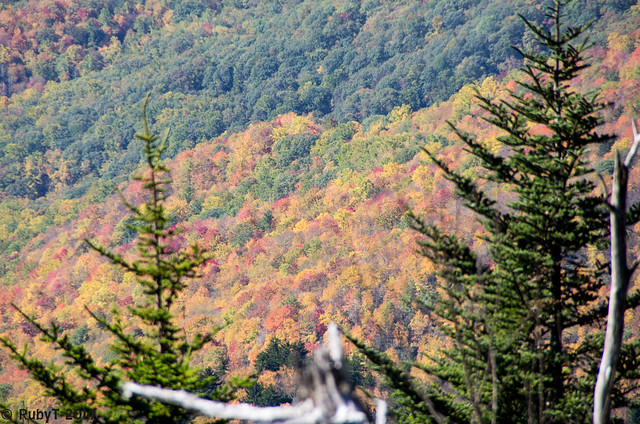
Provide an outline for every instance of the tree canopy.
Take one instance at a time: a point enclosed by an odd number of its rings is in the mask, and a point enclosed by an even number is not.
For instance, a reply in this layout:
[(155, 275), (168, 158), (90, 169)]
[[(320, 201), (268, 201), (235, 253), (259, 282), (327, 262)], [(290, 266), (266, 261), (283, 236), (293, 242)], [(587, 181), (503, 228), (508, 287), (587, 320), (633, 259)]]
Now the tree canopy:
[[(517, 49), (525, 59), (520, 91), (511, 91), (509, 100), (494, 100), (477, 93), (486, 121), (501, 130), (496, 150), (451, 124), (451, 128), (481, 165), (480, 179), (488, 182), (480, 186), (477, 179), (451, 169), (436, 153), (424, 150), (454, 185), (465, 206), (476, 213), (483, 228), (480, 238), (486, 242), (487, 252), (476, 252), (459, 236), (443, 232), (439, 226), (413, 215), (415, 228), (427, 238), (419, 243), (423, 253), (439, 266), (439, 286), (442, 292), (433, 309), (440, 318), (440, 331), (450, 339), (451, 347), (435, 358), (435, 364), (422, 368), (439, 379), (422, 395), (408, 375), (400, 372), (385, 358), (361, 346), (387, 375), (405, 409), (400, 415), (407, 423), (414, 418), (438, 422), (498, 422), (549, 423), (588, 422), (591, 417), (595, 379), (603, 341), (602, 324), (606, 311), (599, 299), (606, 284), (606, 269), (589, 258), (589, 253), (606, 248), (609, 234), (607, 195), (597, 187), (593, 169), (587, 160), (588, 147), (606, 144), (613, 136), (595, 131), (603, 120), (598, 114), (604, 107), (593, 94), (582, 94), (570, 85), (588, 65), (583, 57), (587, 42), (580, 39), (586, 26), (566, 26), (564, 12), (568, 2), (557, 0), (548, 9), (549, 26), (536, 25), (522, 18), (542, 49)], [(627, 406), (637, 390), (637, 340), (623, 347), (622, 367), (613, 392), (613, 405)], [(627, 307), (638, 306), (637, 292)], [(500, 196), (490, 195), (495, 187)]]
[(26, 349), (22, 351), (7, 337), (0, 338), (0, 342), (46, 390), (46, 394), (58, 400), (61, 415), (80, 413), (98, 423), (165, 422), (184, 422), (191, 414), (177, 407), (139, 398), (126, 399), (121, 394), (123, 380), (175, 389), (184, 389), (196, 393), (206, 390), (214, 398), (228, 399), (230, 392), (224, 387), (210, 388), (218, 375), (199, 374), (190, 363), (192, 355), (212, 339), (212, 334), (198, 335), (189, 341), (175, 321), (173, 306), (178, 296), (186, 287), (186, 280), (197, 276), (207, 257), (197, 244), (192, 245), (190, 251), (176, 251), (170, 246), (177, 233), (176, 229), (170, 227), (165, 205), (168, 180), (165, 175), (168, 170), (162, 163), (162, 154), (167, 149), (166, 137), (161, 141), (148, 128), (145, 99), (143, 110), (143, 132), (135, 136), (143, 142), (143, 150), (147, 165), (147, 172), (137, 178), (149, 197), (140, 207), (121, 198), (133, 216), (133, 222), (127, 226), (137, 235), (138, 259), (130, 260), (93, 241), (84, 240), (92, 249), (110, 259), (112, 263), (134, 275), (145, 296), (143, 301), (126, 308), (146, 330), (132, 331), (124, 326), (120, 311), (115, 309), (110, 320), (97, 314), (87, 307), (85, 309), (114, 339), (110, 347), (116, 358), (103, 365), (83, 346), (83, 336), (63, 334), (59, 324), (41, 325), (37, 320), (18, 309), (27, 321), (37, 329), (43, 340), (63, 352), (67, 365), (72, 367), (80, 378), (80, 385), (67, 376), (53, 363), (29, 355)]

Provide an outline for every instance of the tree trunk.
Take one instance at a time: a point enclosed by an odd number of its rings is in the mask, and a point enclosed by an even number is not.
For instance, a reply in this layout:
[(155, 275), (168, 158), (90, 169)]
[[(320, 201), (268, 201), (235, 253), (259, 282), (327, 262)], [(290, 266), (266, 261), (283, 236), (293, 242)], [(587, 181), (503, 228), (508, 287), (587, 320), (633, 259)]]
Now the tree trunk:
[(616, 151), (614, 172), (612, 186), (612, 197), (610, 207), (611, 235), (611, 281), (610, 296), (604, 347), (594, 393), (593, 424), (609, 424), (611, 408), (611, 393), (615, 379), (616, 368), (620, 356), (624, 327), (624, 313), (626, 305), (626, 299), (630, 276), (627, 260), (626, 229), (626, 217), (627, 181), (629, 168), (637, 150), (640, 139), (634, 119), (633, 122), (634, 142), (623, 163), (621, 163), (620, 156)]

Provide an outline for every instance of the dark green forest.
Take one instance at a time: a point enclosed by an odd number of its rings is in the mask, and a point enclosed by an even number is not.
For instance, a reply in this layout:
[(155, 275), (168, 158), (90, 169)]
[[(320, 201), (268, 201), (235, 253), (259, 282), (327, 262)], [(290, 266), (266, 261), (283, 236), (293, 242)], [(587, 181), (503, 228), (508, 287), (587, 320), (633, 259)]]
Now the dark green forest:
[[(125, 176), (142, 160), (137, 146), (128, 147), (136, 125), (136, 112), (145, 93), (152, 93), (149, 111), (160, 128), (171, 127), (175, 142), (168, 152), (170, 157), (205, 140), (246, 127), (249, 123), (273, 119), (286, 112), (307, 113), (341, 122), (358, 121), (387, 113), (403, 103), (415, 110), (447, 99), (465, 84), (510, 71), (520, 62), (511, 45), (533, 46), (517, 13), (536, 23), (543, 20), (542, 7), (536, 2), (457, 1), (381, 2), (376, 0), (335, 2), (291, 1), (100, 1), (82, 2), (87, 15), (83, 26), (51, 30), (64, 13), (29, 18), (44, 24), (34, 35), (41, 43), (24, 46), (34, 50), (32, 57), (9, 50), (13, 67), (25, 66), (12, 84), (17, 91), (32, 86), (0, 110), (0, 195), (39, 198), (55, 190), (72, 199), (83, 195), (98, 176), (109, 179)], [(566, 12), (575, 24), (600, 19), (591, 29), (594, 42), (605, 40), (607, 21), (634, 4), (632, 0), (589, 1), (586, 7), (577, 2)], [(77, 44), (84, 57), (74, 63), (58, 44), (64, 42)], [(152, 11), (160, 7), (172, 17), (168, 21), (153, 17)], [(12, 8), (26, 7), (34, 2), (16, 2)], [(43, 8), (34, 8), (33, 15), (43, 14)]]

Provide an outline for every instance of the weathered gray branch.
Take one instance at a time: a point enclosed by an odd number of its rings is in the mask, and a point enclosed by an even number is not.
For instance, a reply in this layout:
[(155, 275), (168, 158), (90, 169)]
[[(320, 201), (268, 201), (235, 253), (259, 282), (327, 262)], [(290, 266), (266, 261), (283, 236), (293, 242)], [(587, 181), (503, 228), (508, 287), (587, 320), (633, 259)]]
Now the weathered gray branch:
[(593, 424), (605, 424), (609, 423), (611, 411), (611, 393), (615, 379), (616, 368), (619, 360), (624, 328), (624, 314), (629, 283), (631, 275), (627, 262), (626, 219), (626, 208), (628, 176), (630, 166), (640, 143), (640, 138), (634, 118), (632, 122), (633, 132), (633, 143), (622, 164), (619, 152), (616, 152), (610, 209), (611, 233), (611, 282), (608, 315), (604, 346), (594, 393)]
[[(339, 332), (334, 322), (328, 326), (328, 346), (322, 346), (315, 351), (313, 363), (303, 371), (302, 384), (298, 389), (298, 397), (303, 400), (290, 406), (270, 407), (257, 407), (246, 403), (232, 404), (216, 402), (200, 398), (188, 392), (172, 390), (149, 386), (145, 386), (130, 382), (123, 385), (123, 396), (128, 397), (136, 395), (172, 404), (205, 416), (226, 419), (236, 419), (261, 422), (295, 424), (354, 423), (368, 424), (368, 418), (352, 395), (353, 389), (345, 378), (343, 366), (343, 353)], [(385, 401), (377, 399), (376, 424), (385, 424), (387, 405)]]
[(627, 154), (625, 158), (624, 165), (626, 170), (628, 171), (630, 167), (631, 163), (635, 156), (637, 152), (638, 147), (640, 143), (640, 135), (638, 131), (635, 119), (632, 119), (632, 125), (633, 135), (634, 139), (632, 145)]
[(306, 417), (308, 419), (297, 421), (301, 423), (315, 423), (316, 416), (312, 413), (314, 409), (311, 401), (304, 402), (296, 406), (266, 407), (258, 407), (247, 404), (230, 404), (202, 399), (184, 390), (171, 390), (150, 386), (140, 385), (136, 383), (128, 382), (123, 385), (123, 396), (128, 397), (136, 395), (166, 403), (173, 404), (205, 416), (227, 419), (237, 419), (261, 422), (283, 422), (292, 420), (296, 418)]

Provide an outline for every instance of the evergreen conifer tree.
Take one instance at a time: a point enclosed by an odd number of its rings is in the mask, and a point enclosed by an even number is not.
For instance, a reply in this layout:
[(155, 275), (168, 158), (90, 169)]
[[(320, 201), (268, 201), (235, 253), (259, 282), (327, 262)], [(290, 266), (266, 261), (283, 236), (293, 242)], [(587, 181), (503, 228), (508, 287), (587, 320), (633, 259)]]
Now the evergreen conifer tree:
[[(439, 265), (439, 280), (444, 294), (435, 309), (442, 320), (440, 330), (450, 338), (451, 346), (433, 367), (422, 367), (440, 381), (428, 390), (421, 390), (406, 372), (375, 351), (359, 346), (387, 376), (405, 410), (400, 415), (400, 421), (499, 423), (583, 423), (590, 420), (595, 379), (602, 343), (602, 325), (607, 309), (598, 296), (605, 285), (606, 268), (587, 262), (587, 248), (605, 249), (609, 233), (607, 195), (597, 188), (593, 171), (585, 161), (589, 147), (608, 142), (613, 137), (595, 132), (601, 121), (597, 113), (603, 106), (594, 95), (584, 95), (571, 88), (571, 82), (587, 65), (584, 61), (585, 40), (577, 42), (586, 27), (564, 27), (561, 14), (568, 1), (556, 0), (548, 10), (550, 29), (524, 21), (541, 45), (539, 52), (518, 50), (526, 60), (523, 71), (527, 78), (509, 100), (497, 102), (477, 95), (488, 121), (502, 131), (503, 154), (494, 154), (471, 135), (451, 126), (470, 154), (479, 159), (487, 185), (499, 189), (501, 198), (491, 198), (477, 181), (456, 172), (430, 152), (426, 152), (454, 184), (465, 206), (479, 214), (489, 254), (480, 257), (462, 238), (448, 234), (414, 215), (414, 227), (427, 237), (421, 244), (422, 253)], [(624, 405), (637, 387), (636, 382), (624, 378), (637, 377), (637, 343), (624, 348), (621, 371), (613, 397), (615, 405)], [(638, 294), (632, 294), (627, 307), (637, 306)], [(637, 222), (637, 217), (631, 216), (627, 223)]]
[(67, 358), (66, 364), (74, 368), (86, 384), (78, 389), (64, 374), (60, 368), (29, 355), (26, 349), (21, 350), (7, 337), (0, 338), (0, 343), (10, 350), (11, 354), (46, 390), (46, 394), (56, 398), (60, 405), (60, 415), (67, 411), (83, 411), (85, 420), (96, 423), (174, 423), (187, 422), (191, 414), (181, 408), (136, 397), (127, 400), (121, 396), (121, 382), (128, 381), (174, 389), (184, 389), (196, 394), (206, 391), (208, 395), (219, 400), (229, 400), (231, 393), (229, 387), (216, 384), (213, 380), (221, 376), (197, 372), (190, 364), (191, 355), (212, 339), (212, 335), (198, 335), (191, 341), (187, 341), (179, 326), (175, 324), (171, 308), (182, 290), (186, 287), (186, 279), (196, 277), (200, 266), (207, 260), (206, 253), (193, 244), (190, 251), (174, 252), (167, 246), (177, 231), (169, 226), (169, 218), (163, 205), (169, 180), (166, 176), (168, 170), (162, 163), (161, 157), (166, 147), (166, 135), (161, 143), (157, 136), (149, 131), (146, 114), (147, 95), (143, 107), (143, 132), (134, 136), (144, 143), (143, 147), (148, 168), (146, 175), (136, 177), (148, 192), (150, 198), (141, 206), (132, 205), (122, 196), (123, 202), (133, 214), (134, 224), (129, 227), (138, 234), (137, 248), (140, 258), (131, 262), (112, 251), (92, 241), (85, 240), (90, 247), (127, 271), (135, 274), (147, 297), (146, 305), (130, 307), (129, 311), (147, 330), (143, 338), (125, 331), (120, 313), (115, 309), (113, 320), (109, 321), (86, 309), (115, 339), (111, 347), (118, 357), (107, 365), (100, 365), (82, 345), (75, 345), (56, 323), (47, 326), (38, 323), (35, 318), (19, 312), (42, 333), (42, 339), (54, 345)]

